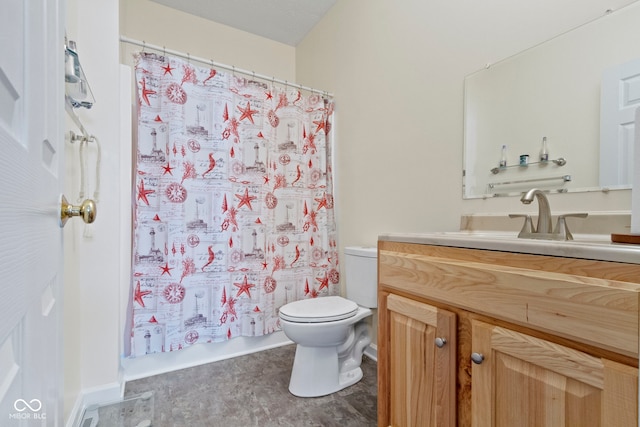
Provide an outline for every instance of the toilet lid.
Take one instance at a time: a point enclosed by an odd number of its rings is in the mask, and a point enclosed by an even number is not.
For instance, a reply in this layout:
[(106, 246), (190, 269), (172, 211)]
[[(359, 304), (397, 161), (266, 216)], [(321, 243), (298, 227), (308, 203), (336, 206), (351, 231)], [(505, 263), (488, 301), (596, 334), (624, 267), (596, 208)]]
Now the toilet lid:
[(293, 322), (306, 323), (315, 323), (335, 321), (345, 319), (354, 316), (358, 310), (358, 305), (354, 302), (338, 296), (329, 296), (296, 301), (285, 305), (281, 307), (279, 312), (282, 319)]

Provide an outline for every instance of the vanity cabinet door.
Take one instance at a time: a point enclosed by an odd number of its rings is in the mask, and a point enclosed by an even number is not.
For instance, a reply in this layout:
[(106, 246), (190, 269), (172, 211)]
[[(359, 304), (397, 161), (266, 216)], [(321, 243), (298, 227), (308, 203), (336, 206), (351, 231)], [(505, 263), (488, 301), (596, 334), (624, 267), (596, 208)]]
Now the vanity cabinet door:
[(475, 427), (511, 426), (534, 427), (565, 426), (596, 426), (637, 427), (638, 401), (638, 372), (637, 368), (600, 358), (560, 345), (511, 330), (474, 320), (472, 327), (472, 358), (476, 363), (472, 363), (472, 422)]
[(425, 304), (392, 294), (387, 297), (386, 306), (389, 331), (389, 354), (390, 424), (395, 427), (426, 426), (456, 426), (456, 406), (455, 402), (456, 384), (456, 314)]

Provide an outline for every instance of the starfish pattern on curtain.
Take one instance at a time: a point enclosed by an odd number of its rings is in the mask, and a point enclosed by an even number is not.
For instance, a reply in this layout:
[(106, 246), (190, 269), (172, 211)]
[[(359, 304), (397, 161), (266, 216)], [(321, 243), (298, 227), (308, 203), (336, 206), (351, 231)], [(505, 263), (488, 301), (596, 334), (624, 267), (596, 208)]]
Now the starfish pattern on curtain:
[(138, 116), (135, 173), (133, 249), (128, 356), (178, 350), (196, 343), (224, 341), (237, 336), (259, 336), (279, 330), (278, 310), (283, 304), (300, 299), (339, 294), (339, 268), (331, 164), (331, 127), (334, 111), (333, 101), (316, 93), (304, 94), (296, 88), (281, 87), (212, 68), (197, 67), (179, 58), (143, 52), (136, 54), (135, 76), (137, 87)]

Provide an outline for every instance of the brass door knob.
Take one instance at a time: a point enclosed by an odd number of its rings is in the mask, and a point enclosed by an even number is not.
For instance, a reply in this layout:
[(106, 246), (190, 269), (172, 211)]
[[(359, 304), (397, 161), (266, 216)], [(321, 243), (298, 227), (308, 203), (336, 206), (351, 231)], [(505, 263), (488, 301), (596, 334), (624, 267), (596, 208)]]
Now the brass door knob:
[(61, 228), (65, 226), (68, 219), (79, 215), (85, 223), (92, 223), (95, 221), (96, 213), (96, 205), (94, 201), (90, 199), (84, 200), (81, 205), (77, 206), (70, 204), (63, 195), (61, 198), (60, 219)]

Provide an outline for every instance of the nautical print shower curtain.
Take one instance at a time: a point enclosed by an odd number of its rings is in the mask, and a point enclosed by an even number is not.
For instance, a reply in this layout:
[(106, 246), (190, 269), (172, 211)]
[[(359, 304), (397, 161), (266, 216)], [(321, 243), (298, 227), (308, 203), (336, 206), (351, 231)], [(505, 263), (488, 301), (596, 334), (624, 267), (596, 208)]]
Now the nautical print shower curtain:
[(178, 350), (196, 343), (220, 342), (238, 336), (259, 336), (279, 330), (278, 308), (294, 300), (339, 294), (339, 273), (331, 166), (331, 128), (334, 106), (333, 102), (317, 93), (307, 93), (218, 69), (197, 66), (179, 58), (143, 52), (136, 55), (135, 73), (138, 105), (137, 144), (135, 172), (133, 249), (128, 356), (135, 357), (150, 353)]

